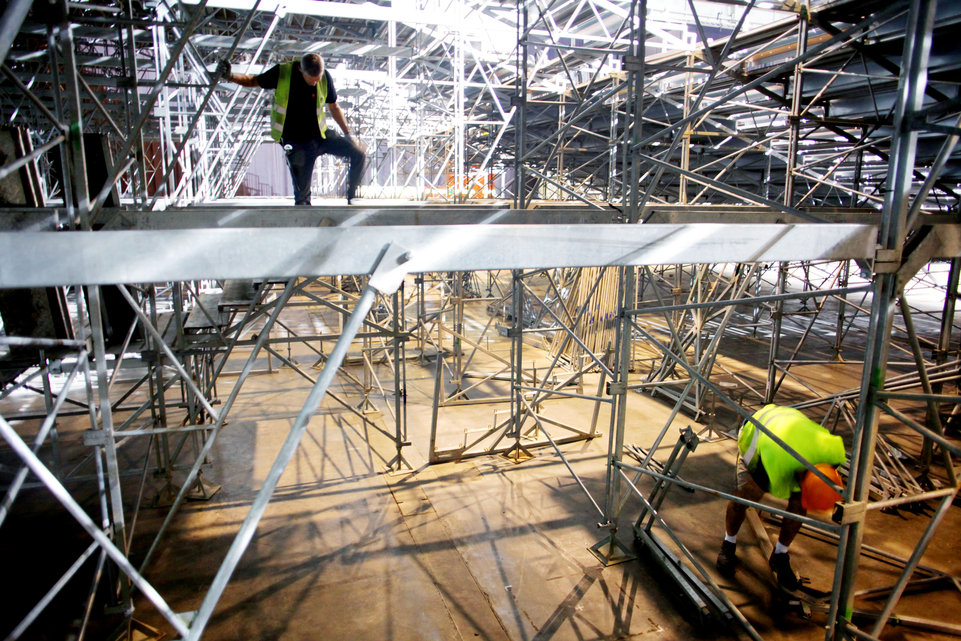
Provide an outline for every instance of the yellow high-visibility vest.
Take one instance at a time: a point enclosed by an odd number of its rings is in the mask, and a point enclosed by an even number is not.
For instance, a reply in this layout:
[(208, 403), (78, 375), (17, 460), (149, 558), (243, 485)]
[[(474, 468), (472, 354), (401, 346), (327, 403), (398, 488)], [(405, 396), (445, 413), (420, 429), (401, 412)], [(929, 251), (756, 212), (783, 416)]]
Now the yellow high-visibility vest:
[[(274, 101), (271, 113), (271, 136), (277, 143), (281, 141), (287, 111), (293, 63), (289, 62), (279, 65), (279, 77), (278, 84), (274, 92)], [(322, 73), (318, 86), (316, 111), (319, 130), (322, 138), (325, 138), (326, 127), (325, 118), (325, 108), (327, 93), (326, 73)]]
[[(808, 418), (797, 409), (770, 404), (753, 414), (753, 418), (764, 426), (812, 464), (825, 463), (836, 466), (845, 462), (846, 454), (843, 439)], [(787, 500), (791, 493), (800, 491), (797, 474), (806, 469), (803, 464), (755, 426), (753, 422), (747, 420), (738, 434), (738, 448), (742, 459), (749, 470), (753, 471), (761, 459), (770, 482), (770, 494)]]

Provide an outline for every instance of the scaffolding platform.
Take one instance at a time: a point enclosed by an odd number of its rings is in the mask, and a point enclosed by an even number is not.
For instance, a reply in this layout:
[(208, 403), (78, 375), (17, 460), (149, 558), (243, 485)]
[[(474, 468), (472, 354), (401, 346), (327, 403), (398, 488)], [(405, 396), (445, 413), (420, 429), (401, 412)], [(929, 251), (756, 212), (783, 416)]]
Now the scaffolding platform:
[(199, 295), (184, 324), (184, 330), (188, 332), (195, 332), (225, 327), (229, 320), (229, 314), (225, 313), (220, 306), (222, 299), (222, 293), (217, 292), (213, 293), (203, 293)]
[(255, 301), (259, 287), (255, 281), (243, 279), (245, 280), (228, 280), (224, 282), (222, 294), (220, 295), (218, 303), (218, 309), (222, 311), (226, 309), (242, 307), (247, 307)]

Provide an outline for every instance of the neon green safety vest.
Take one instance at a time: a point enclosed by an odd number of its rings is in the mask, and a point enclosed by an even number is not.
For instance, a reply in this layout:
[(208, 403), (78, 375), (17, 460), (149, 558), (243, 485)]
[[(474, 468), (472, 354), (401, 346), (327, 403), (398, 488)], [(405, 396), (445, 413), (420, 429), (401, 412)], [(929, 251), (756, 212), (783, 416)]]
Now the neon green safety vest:
[[(769, 404), (754, 414), (754, 418), (813, 465), (822, 464), (839, 465), (845, 462), (846, 456), (843, 440), (807, 417), (797, 409)], [(791, 493), (800, 491), (797, 474), (806, 468), (803, 464), (755, 426), (753, 422), (747, 421), (741, 429), (738, 438), (738, 448), (745, 465), (752, 471), (756, 468), (758, 459), (762, 460), (770, 482), (770, 494), (787, 500)]]
[[(279, 66), (279, 77), (278, 84), (274, 92), (274, 102), (271, 113), (271, 136), (277, 143), (281, 141), (287, 109), (293, 65), (292, 61)], [(322, 138), (325, 138), (326, 127), (325, 120), (325, 108), (327, 93), (326, 73), (322, 73), (318, 86), (316, 110), (319, 130)]]

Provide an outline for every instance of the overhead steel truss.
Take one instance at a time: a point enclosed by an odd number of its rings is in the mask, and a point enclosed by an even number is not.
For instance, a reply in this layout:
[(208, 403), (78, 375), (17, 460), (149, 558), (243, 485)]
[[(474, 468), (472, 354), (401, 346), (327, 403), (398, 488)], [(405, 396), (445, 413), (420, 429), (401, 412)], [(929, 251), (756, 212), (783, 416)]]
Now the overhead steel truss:
[[(595, 547), (604, 562), (620, 555), (628, 529), (692, 595), (755, 638), (760, 637), (670, 527), (668, 489), (679, 485), (733, 499), (723, 488), (689, 484), (677, 473), (699, 436), (683, 432), (666, 467), (650, 455), (669, 437), (671, 419), (633, 463), (626, 456), (626, 407), (637, 393), (653, 394), (712, 427), (719, 411), (744, 421), (762, 402), (789, 402), (850, 431), (852, 448), (846, 487), (833, 524), (807, 518), (804, 524), (837, 541), (838, 555), (825, 638), (879, 638), (959, 488), (951, 461), (960, 448), (944, 434), (943, 418), (957, 414), (959, 365), (954, 328), (961, 248), (958, 224), (958, 85), (957, 2), (794, 2), (761, 12), (753, 0), (740, 5), (692, 2), (655, 15), (656, 3), (632, 1), (414, 2), (404, 7), (349, 3), (205, 0), (187, 3), (61, 3), (46, 16), (21, 0), (7, 3), (0, 31), (0, 111), (6, 124), (29, 130), (30, 145), (0, 167), (0, 180), (32, 169), (40, 201), (0, 213), (0, 289), (53, 287), (68, 293), (74, 337), (0, 336), (6, 350), (28, 349), (31, 363), (5, 384), (3, 397), (33, 388), (45, 398), (42, 416), (3, 416), (0, 432), (24, 466), (6, 487), (1, 526), (30, 470), (86, 532), (92, 542), (8, 634), (20, 639), (59, 590), (92, 559), (121, 610), (144, 597), (182, 638), (199, 639), (320, 399), (331, 398), (388, 435), (397, 451), (386, 467), (403, 471), (408, 440), (403, 394), (409, 341), (435, 372), (430, 454), (433, 461), (501, 450), (521, 461), (535, 445), (549, 445), (565, 463), (564, 441), (598, 436), (597, 422), (609, 416), (609, 461), (604, 496), (586, 494), (609, 535)], [(235, 194), (266, 132), (264, 94), (217, 83), (211, 72), (222, 57), (253, 71), (303, 52), (305, 41), (326, 57), (351, 119), (372, 152), (364, 196), (441, 199), (447, 207), (289, 209), (195, 206)], [(217, 491), (205, 475), (209, 453), (249, 375), (264, 352), (312, 383), (303, 408), (194, 618), (186, 621), (149, 582), (150, 563), (186, 497)], [(924, 500), (938, 504), (931, 519), (881, 610), (868, 614), (855, 607), (856, 586), (869, 511)], [(130, 443), (149, 443), (131, 457), (164, 475), (170, 509), (148, 553), (135, 564), (127, 552), (133, 526), (124, 496)], [(879, 428), (883, 417), (917, 433), (919, 460), (941, 487), (892, 487)], [(84, 440), (91, 453), (74, 471), (40, 460), (71, 402), (91, 421)], [(489, 427), (452, 445), (443, 434), (455, 410), (467, 402), (495, 407)], [(722, 344), (740, 333), (765, 340), (764, 380), (735, 367)], [(860, 386), (830, 390), (804, 376), (812, 353), (861, 373)], [(363, 402), (359, 409), (328, 389), (358, 339), (364, 375), (351, 381)], [(281, 316), (295, 305), (308, 305), (340, 319), (315, 336), (298, 335)], [(297, 366), (277, 344), (331, 341), (333, 351), (318, 350), (319, 377)], [(547, 398), (591, 404), (590, 425), (570, 425), (543, 408)], [(108, 337), (105, 298), (118, 295), (135, 320), (126, 336)], [(102, 486), (98, 524), (68, 488), (79, 477)], [(86, 132), (105, 135), (105, 176), (93, 177)], [(229, 353), (247, 355), (226, 400), (219, 399)], [(131, 384), (119, 376), (128, 353), (136, 353), (145, 374)], [(499, 324), (511, 346), (507, 358), (484, 347)], [(491, 318), (480, 333), (464, 327), (472, 304)], [(513, 206), (454, 205), (477, 197), (510, 200)], [(365, 409), (386, 407), (391, 419), (375, 422)], [(325, 168), (325, 189), (341, 179), (334, 166)], [(582, 385), (587, 371), (601, 372), (596, 389)], [(83, 381), (84, 402), (69, 398), (74, 382)], [(914, 304), (933, 291), (939, 310)], [(470, 282), (483, 270), (487, 296)], [(68, 371), (57, 390), (51, 372)], [(213, 300), (208, 284), (225, 281)], [(227, 302), (230, 286), (245, 290)]]

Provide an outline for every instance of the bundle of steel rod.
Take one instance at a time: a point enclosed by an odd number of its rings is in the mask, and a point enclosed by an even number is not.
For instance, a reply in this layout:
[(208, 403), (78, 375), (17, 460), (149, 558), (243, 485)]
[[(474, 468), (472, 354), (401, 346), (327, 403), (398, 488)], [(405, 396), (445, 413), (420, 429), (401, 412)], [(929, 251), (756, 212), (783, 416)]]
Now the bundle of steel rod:
[[(573, 324), (573, 331), (587, 349), (596, 354), (601, 354), (610, 346), (615, 345), (617, 328), (617, 313), (619, 297), (619, 275), (617, 269), (598, 267), (580, 269), (567, 292), (567, 296), (564, 304)], [(559, 353), (571, 363), (578, 363), (578, 357), (584, 354), (584, 350), (577, 342), (570, 339), (566, 332), (558, 332), (551, 338), (550, 351), (552, 358)], [(561, 318), (565, 317), (562, 311)]]
[(874, 468), (871, 479), (871, 498), (878, 500), (914, 495), (922, 493), (923, 489), (908, 467), (914, 463), (911, 458), (880, 433), (877, 437), (877, 446), (875, 452)]
[[(926, 368), (928, 380), (931, 384), (937, 384), (954, 385), (961, 381), (961, 360), (954, 360), (938, 365), (932, 365)], [(810, 400), (792, 405), (801, 410), (824, 405), (841, 400), (855, 400), (860, 396), (861, 387), (854, 387), (832, 394), (823, 394)], [(920, 375), (916, 370), (902, 375), (888, 377), (885, 382), (885, 392), (905, 391), (922, 387)]]

